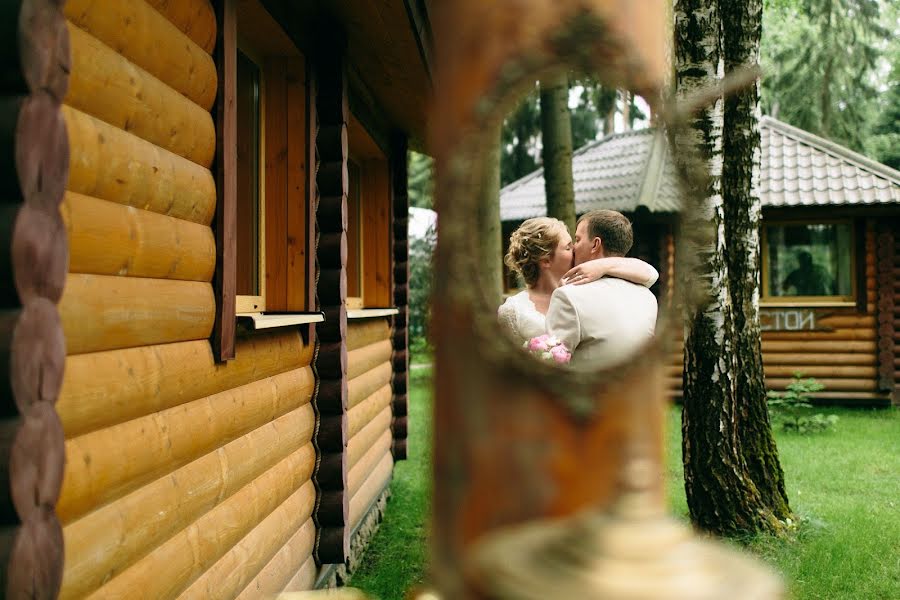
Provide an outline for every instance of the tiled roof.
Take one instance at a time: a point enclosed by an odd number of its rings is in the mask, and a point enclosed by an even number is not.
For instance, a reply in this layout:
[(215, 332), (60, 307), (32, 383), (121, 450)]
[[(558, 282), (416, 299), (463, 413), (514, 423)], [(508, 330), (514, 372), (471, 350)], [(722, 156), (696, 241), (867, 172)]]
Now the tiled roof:
[[(762, 206), (786, 206), (900, 204), (900, 173), (839, 145), (769, 117), (760, 119), (761, 141), (761, 163), (760, 194)], [(601, 207), (630, 213), (642, 205), (652, 212), (677, 212), (680, 206), (674, 167), (665, 137), (654, 128), (616, 134), (584, 146), (573, 154), (573, 174), (577, 214)], [(517, 221), (546, 214), (543, 172), (542, 168), (501, 189), (501, 216), (503, 221)]]

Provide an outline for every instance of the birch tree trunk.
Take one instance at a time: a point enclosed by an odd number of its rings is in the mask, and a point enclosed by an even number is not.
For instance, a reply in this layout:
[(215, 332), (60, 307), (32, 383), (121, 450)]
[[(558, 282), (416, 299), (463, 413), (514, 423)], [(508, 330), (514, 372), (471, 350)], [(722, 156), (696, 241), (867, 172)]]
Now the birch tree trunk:
[(553, 79), (540, 82), (540, 96), (542, 139), (542, 159), (544, 168), (545, 192), (547, 203), (547, 215), (563, 221), (572, 233), (575, 227), (575, 206), (572, 167), (572, 156), (573, 152), (570, 113), (568, 106), (568, 87), (566, 74)]
[(502, 239), (499, 197), (500, 185), (500, 171), (501, 149), (500, 132), (498, 128), (491, 137), (493, 144), (485, 153), (485, 160), (482, 180), (478, 219), (481, 229), (479, 233), (483, 270), (483, 281), (492, 306), (501, 304), (503, 290), (502, 277)]
[[(710, 176), (708, 189), (691, 192), (704, 195), (693, 207), (689, 204), (682, 227), (682, 252), (694, 260), (696, 301), (685, 318), (684, 398), (682, 424), (686, 495), (693, 523), (706, 530), (725, 535), (778, 528), (779, 522), (763, 499), (748, 469), (742, 444), (743, 408), (738, 398), (737, 340), (726, 256), (725, 219), (722, 191), (724, 103), (720, 97), (712, 106), (696, 114), (690, 126), (676, 132), (678, 144), (690, 144), (699, 149), (702, 165), (686, 164), (679, 152), (679, 168), (706, 168)], [(722, 24), (718, 3), (701, 0), (675, 0), (675, 28), (676, 90), (681, 97), (717, 84), (723, 76)]]
[[(742, 425), (738, 430), (743, 453), (750, 476), (756, 485), (763, 502), (781, 521), (791, 515), (781, 467), (768, 416), (762, 358), (759, 316), (759, 288), (760, 282), (759, 253), (759, 233), (761, 210), (758, 188), (760, 154), (759, 111), (759, 81), (725, 99), (723, 147), (725, 158), (722, 177), (725, 224), (726, 254), (735, 328), (736, 391)], [(758, 66), (763, 4), (762, 0), (720, 0), (722, 15), (725, 71), (730, 72), (739, 67)]]

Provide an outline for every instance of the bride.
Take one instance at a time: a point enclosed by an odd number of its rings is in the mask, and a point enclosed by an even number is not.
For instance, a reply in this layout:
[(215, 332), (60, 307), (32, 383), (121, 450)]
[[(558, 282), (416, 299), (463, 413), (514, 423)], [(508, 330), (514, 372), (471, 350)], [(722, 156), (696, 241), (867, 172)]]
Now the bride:
[(620, 278), (649, 288), (657, 281), (659, 274), (650, 264), (636, 258), (620, 257), (601, 258), (586, 262), (573, 268), (572, 238), (564, 223), (554, 218), (540, 217), (527, 220), (511, 235), (509, 249), (505, 257), (505, 264), (522, 277), (527, 289), (509, 298), (497, 309), (501, 324), (521, 343), (546, 333), (545, 318), (553, 291), (561, 285), (568, 284), (581, 285), (607, 276)]

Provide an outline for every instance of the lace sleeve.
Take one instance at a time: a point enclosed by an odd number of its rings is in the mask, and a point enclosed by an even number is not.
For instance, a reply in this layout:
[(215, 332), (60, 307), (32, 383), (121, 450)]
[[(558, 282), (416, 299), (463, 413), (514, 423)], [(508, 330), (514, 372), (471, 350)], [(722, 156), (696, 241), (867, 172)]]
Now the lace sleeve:
[(518, 325), (517, 312), (512, 304), (508, 301), (499, 307), (498, 312), (498, 318), (500, 325), (512, 335), (516, 339), (522, 337), (518, 330)]

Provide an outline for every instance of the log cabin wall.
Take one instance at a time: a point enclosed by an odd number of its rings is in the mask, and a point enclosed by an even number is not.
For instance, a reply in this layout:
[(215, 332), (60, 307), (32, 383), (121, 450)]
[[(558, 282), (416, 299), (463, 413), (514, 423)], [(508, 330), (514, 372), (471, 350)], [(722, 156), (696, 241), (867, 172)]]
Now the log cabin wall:
[(392, 211), (393, 221), (392, 251), (394, 264), (393, 273), (393, 303), (399, 312), (393, 319), (392, 342), (393, 353), (391, 358), (394, 370), (393, 383), (393, 420), (391, 426), (393, 434), (392, 454), (395, 460), (403, 460), (407, 458), (409, 355), (408, 349), (409, 291), (409, 255), (408, 222), (409, 206), (407, 160), (407, 141), (405, 137), (396, 137), (392, 150), (392, 183), (391, 187), (393, 202)]
[(218, 28), (214, 6), (207, 0), (124, 0), (114, 3), (71, 0), (64, 6), (72, 42), (71, 84), (63, 109), (71, 147), (71, 170), (62, 212), (70, 242), (70, 270), (60, 307), (68, 357), (58, 407), (66, 439), (67, 464), (58, 510), (65, 540), (65, 563), (61, 597), (141, 595), (156, 598), (260, 597), (283, 590), (311, 588), (317, 571), (312, 554), (316, 531), (312, 516), (317, 497), (311, 476), (315, 465), (312, 347), (295, 328), (238, 337), (233, 362), (217, 363), (209, 340), (216, 308), (211, 281), (216, 265), (216, 247), (211, 225), (218, 201), (212, 168), (217, 134), (210, 111), (217, 93), (216, 64), (211, 54)]
[(3, 149), (0, 241), (0, 351), (2, 390), (0, 464), (3, 475), (0, 485), (0, 596), (11, 598), (53, 598), (58, 592), (63, 572), (63, 535), (54, 509), (62, 484), (65, 459), (63, 430), (55, 407), (63, 375), (65, 343), (57, 304), (63, 294), (68, 256), (65, 229), (58, 210), (64, 194), (69, 160), (67, 133), (60, 105), (69, 84), (69, 40), (64, 18), (57, 4), (32, 0), (4, 2), (0, 14), (4, 62), (0, 68), (0, 99), (2, 118), (0, 141)]
[(877, 305), (878, 322), (877, 335), (879, 389), (890, 394), (894, 405), (900, 404), (900, 237), (897, 233), (900, 228), (900, 220), (880, 220), (876, 230), (877, 286), (878, 290)]
[[(764, 331), (762, 337), (763, 358), (767, 389), (783, 391), (796, 373), (815, 378), (826, 387), (823, 391), (813, 394), (813, 398), (827, 402), (883, 404), (889, 401), (890, 396), (883, 378), (879, 376), (879, 343), (886, 348), (888, 337), (893, 341), (897, 336), (894, 322), (889, 333), (882, 336), (884, 341), (879, 342), (879, 308), (884, 303), (888, 293), (895, 294), (896, 284), (882, 276), (880, 289), (877, 268), (876, 228), (874, 219), (866, 219), (864, 229), (864, 258), (859, 264), (864, 267), (864, 276), (858, 279), (864, 284), (864, 303), (855, 308), (836, 308), (808, 309), (815, 316), (816, 330), (804, 331)], [(680, 398), (682, 389), (683, 345), (680, 331), (675, 331), (676, 339), (672, 362), (667, 369), (668, 387), (673, 397)], [(882, 315), (895, 314), (892, 306), (885, 305)], [(765, 304), (761, 304), (761, 312), (769, 310)], [(889, 245), (882, 234), (883, 244)]]

